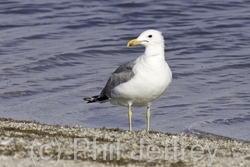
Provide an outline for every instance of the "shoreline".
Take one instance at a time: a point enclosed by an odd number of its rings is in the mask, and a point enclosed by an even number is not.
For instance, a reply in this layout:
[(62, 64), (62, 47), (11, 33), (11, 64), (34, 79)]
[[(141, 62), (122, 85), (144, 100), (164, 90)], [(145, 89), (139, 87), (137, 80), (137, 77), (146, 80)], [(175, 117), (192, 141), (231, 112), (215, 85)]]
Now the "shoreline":
[(175, 134), (156, 132), (135, 131), (131, 132), (118, 129), (94, 128), (87, 128), (79, 126), (66, 126), (41, 124), (34, 121), (21, 121), (4, 118), (0, 118), (0, 131), (1, 135), (0, 146), (1, 153), (0, 158), (0, 166), (15, 166), (71, 166), (75, 167), (88, 165), (89, 167), (100, 166), (192, 166), (250, 166), (250, 142), (232, 139), (227, 137), (206, 135), (202, 136), (194, 136), (187, 134)]

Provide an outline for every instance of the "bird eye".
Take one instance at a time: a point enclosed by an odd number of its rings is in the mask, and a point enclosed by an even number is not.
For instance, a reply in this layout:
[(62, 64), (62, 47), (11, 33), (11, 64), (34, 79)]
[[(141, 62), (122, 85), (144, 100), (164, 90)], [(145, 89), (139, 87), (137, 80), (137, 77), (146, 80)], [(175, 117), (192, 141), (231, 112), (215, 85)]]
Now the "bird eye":
[(149, 38), (152, 38), (152, 35), (148, 35)]

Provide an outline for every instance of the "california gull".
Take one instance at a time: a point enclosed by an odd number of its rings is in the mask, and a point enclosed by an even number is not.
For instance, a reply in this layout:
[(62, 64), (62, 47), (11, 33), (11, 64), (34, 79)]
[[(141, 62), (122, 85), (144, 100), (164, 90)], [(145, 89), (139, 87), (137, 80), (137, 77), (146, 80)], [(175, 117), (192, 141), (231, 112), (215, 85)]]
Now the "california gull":
[(88, 103), (99, 102), (101, 103), (109, 101), (111, 104), (124, 106), (128, 106), (128, 114), (129, 130), (132, 131), (132, 115), (131, 106), (140, 107), (147, 106), (146, 115), (147, 123), (146, 127), (146, 131), (149, 131), (150, 113), (150, 109), (151, 103), (161, 96), (166, 91), (170, 84), (172, 80), (172, 73), (170, 68), (165, 60), (164, 51), (164, 39), (161, 32), (156, 30), (147, 30), (139, 35), (139, 37), (128, 42), (127, 46), (129, 47), (140, 44), (145, 46), (145, 52), (141, 56), (134, 60), (129, 61), (124, 64), (120, 66), (112, 73), (105, 86), (101, 92), (100, 95), (84, 98)]

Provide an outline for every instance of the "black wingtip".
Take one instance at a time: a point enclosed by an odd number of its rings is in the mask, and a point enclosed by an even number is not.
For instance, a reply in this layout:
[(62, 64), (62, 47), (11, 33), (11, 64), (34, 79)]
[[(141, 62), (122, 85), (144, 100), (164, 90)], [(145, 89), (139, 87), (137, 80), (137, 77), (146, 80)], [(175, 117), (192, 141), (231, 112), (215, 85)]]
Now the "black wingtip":
[(89, 97), (85, 98), (83, 98), (84, 101), (88, 101)]
[(85, 101), (87, 101), (87, 103), (93, 103), (97, 101), (98, 96), (91, 96), (93, 97), (87, 97), (82, 99)]
[(96, 96), (95, 96), (83, 98), (84, 101), (87, 101), (87, 103), (92, 103), (97, 102), (97, 101), (101, 103), (106, 102), (109, 98), (109, 97), (105, 95), (103, 96), (98, 95)]

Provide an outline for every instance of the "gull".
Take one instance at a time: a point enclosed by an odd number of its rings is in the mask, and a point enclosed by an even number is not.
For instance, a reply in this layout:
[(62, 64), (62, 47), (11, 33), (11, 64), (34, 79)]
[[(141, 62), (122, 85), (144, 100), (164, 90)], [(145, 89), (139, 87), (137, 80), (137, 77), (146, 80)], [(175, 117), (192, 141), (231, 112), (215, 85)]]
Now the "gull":
[(131, 107), (140, 107), (147, 106), (146, 113), (146, 117), (147, 121), (146, 126), (146, 131), (149, 132), (150, 122), (150, 109), (151, 103), (157, 99), (166, 92), (172, 80), (172, 73), (170, 68), (165, 60), (164, 45), (164, 39), (161, 32), (156, 30), (146, 30), (140, 34), (138, 38), (129, 41), (127, 45), (129, 47), (134, 46), (139, 44), (145, 46), (145, 52), (140, 56), (137, 59), (129, 61), (118, 67), (111, 75), (106, 84), (99, 95), (88, 97), (83, 99), (89, 103), (98, 102), (102, 103), (109, 101), (111, 104), (116, 105), (124, 106), (128, 107), (128, 115), (129, 131), (132, 131), (132, 114)]

